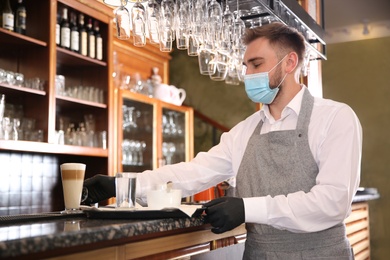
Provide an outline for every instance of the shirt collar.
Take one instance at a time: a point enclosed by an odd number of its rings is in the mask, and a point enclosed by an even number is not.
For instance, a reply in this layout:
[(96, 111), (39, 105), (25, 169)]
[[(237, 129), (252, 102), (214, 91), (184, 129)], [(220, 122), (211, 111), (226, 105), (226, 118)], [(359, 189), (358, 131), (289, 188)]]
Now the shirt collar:
[[(302, 85), (301, 84), (301, 89), (296, 95), (287, 105), (283, 110), (282, 113), (281, 119), (285, 118), (288, 115), (292, 112), (293, 112), (297, 115), (299, 115), (301, 107), (302, 100), (303, 98), (303, 94), (305, 90), (306, 86)], [(260, 112), (260, 118), (264, 123), (264, 119), (267, 118), (271, 123), (275, 121), (271, 114), (270, 113), (269, 109), (269, 105), (264, 104), (261, 109)]]

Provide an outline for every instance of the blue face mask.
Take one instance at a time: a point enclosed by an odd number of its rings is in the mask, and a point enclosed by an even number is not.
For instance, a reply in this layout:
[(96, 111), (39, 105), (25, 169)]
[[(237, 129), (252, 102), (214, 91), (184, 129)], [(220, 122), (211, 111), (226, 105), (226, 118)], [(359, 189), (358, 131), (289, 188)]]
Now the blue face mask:
[(269, 86), (269, 73), (279, 65), (287, 56), (287, 55), (277, 63), (272, 69), (267, 72), (263, 72), (254, 74), (245, 75), (244, 78), (245, 89), (248, 96), (253, 102), (259, 103), (268, 104), (272, 103), (276, 96), (279, 91), (279, 87), (282, 83), (287, 75), (287, 73), (282, 80), (276, 88), (272, 89)]

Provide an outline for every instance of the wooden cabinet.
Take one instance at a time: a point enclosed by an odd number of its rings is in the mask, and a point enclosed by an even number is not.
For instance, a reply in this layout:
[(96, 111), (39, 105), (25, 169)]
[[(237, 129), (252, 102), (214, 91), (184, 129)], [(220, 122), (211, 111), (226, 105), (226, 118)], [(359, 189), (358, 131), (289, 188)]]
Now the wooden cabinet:
[[(24, 74), (24, 85), (7, 82), (0, 83), (0, 92), (6, 96), (6, 104), (19, 107), (18, 116), (22, 123), (26, 119), (31, 119), (35, 124), (35, 128), (29, 131), (40, 131), (42, 136), (39, 140), (27, 136), (28, 130), (24, 131), (24, 136), (17, 141), (9, 140), (0, 140), (0, 149), (4, 150), (77, 155), (104, 157), (108, 156), (107, 150), (100, 148), (92, 147), (82, 144), (72, 148), (65, 145), (59, 145), (57, 132), (61, 127), (65, 132), (67, 126), (59, 123), (65, 118), (70, 122), (77, 124), (84, 121), (84, 115), (91, 115), (96, 118), (96, 131), (108, 131), (110, 87), (109, 60), (111, 56), (109, 52), (112, 22), (112, 18), (78, 1), (65, 0), (55, 1), (43, 0), (36, 2), (26, 1), (27, 17), (27, 31), (26, 35), (10, 32), (0, 28), (0, 68), (4, 70)], [(56, 46), (55, 39), (55, 28), (57, 15), (65, 5), (73, 13), (83, 13), (87, 17), (99, 22), (100, 30), (104, 44), (104, 55), (103, 60), (92, 59), (75, 52)], [(86, 94), (92, 88), (104, 96), (101, 102), (80, 96), (58, 95), (55, 82), (56, 75), (64, 75), (67, 88), (83, 86)], [(28, 83), (37, 81), (43, 82), (42, 89), (37, 89)]]
[[(143, 80), (151, 76), (152, 67), (157, 67), (164, 83), (168, 83), (168, 76), (170, 55), (159, 51), (158, 47), (148, 44), (143, 48), (133, 47), (131, 40), (125, 41), (116, 39), (113, 18), (113, 8), (94, 0), (43, 0), (35, 2), (26, 1), (27, 17), (27, 34), (23, 35), (0, 28), (0, 69), (23, 74), (25, 82), (31, 79), (38, 79), (43, 82), (42, 89), (35, 89), (5, 82), (0, 82), (0, 94), (5, 94), (7, 103), (22, 108), (22, 118), (34, 119), (35, 129), (40, 131), (41, 139), (0, 140), (0, 150), (14, 152), (49, 153), (63, 157), (60, 162), (83, 156), (87, 163), (94, 162), (91, 173), (104, 172), (112, 174), (119, 170), (126, 170), (118, 156), (123, 156), (120, 147), (123, 138), (122, 125), (122, 105), (130, 102), (151, 110), (153, 120), (147, 123), (153, 128), (150, 137), (144, 138), (147, 143), (146, 154), (148, 163), (139, 167), (129, 167), (133, 170), (154, 169), (158, 164), (158, 158), (162, 158), (162, 146), (163, 138), (160, 133), (163, 114), (170, 110), (177, 111), (178, 115), (184, 115), (186, 136), (182, 141), (185, 147), (185, 156), (179, 158), (187, 160), (193, 156), (191, 135), (192, 131), (192, 109), (165, 104), (157, 100), (120, 90), (113, 75), (116, 71), (116, 64), (121, 64), (120, 71), (128, 73), (139, 73)], [(103, 40), (103, 60), (91, 58), (56, 45), (56, 22), (63, 7), (68, 7), (68, 13), (84, 14), (86, 24), (91, 19), (98, 22)], [(66, 136), (69, 125), (73, 124), (75, 129), (86, 126), (86, 117), (93, 117), (96, 139), (99, 133), (107, 133), (107, 147), (77, 142), (61, 142), (61, 131)], [(56, 86), (56, 75), (62, 75), (65, 79), (65, 92), (59, 92)], [(99, 99), (91, 99), (88, 95), (94, 91), (99, 94)]]
[(193, 109), (189, 107), (172, 105), (144, 95), (127, 90), (119, 89), (118, 118), (117, 153), (118, 157), (117, 162), (118, 167), (115, 171), (120, 171), (139, 172), (150, 169), (154, 169), (164, 164), (171, 164), (183, 161), (189, 161), (193, 156)]

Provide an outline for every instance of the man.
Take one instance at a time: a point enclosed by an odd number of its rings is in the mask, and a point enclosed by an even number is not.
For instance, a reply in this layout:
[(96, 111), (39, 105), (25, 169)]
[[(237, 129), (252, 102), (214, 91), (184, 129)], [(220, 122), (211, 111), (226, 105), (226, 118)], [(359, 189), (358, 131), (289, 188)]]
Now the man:
[[(247, 231), (244, 259), (353, 259), (353, 254), (345, 233), (343, 221), (350, 213), (352, 199), (360, 182), (360, 166), (362, 142), (362, 130), (358, 119), (350, 107), (344, 104), (329, 100), (313, 97), (304, 85), (299, 84), (299, 76), (305, 49), (304, 39), (296, 30), (277, 23), (248, 30), (243, 40), (247, 46), (243, 61), (246, 68), (245, 89), (251, 101), (263, 103), (263, 108), (238, 124), (227, 133), (223, 134), (219, 144), (206, 152), (201, 152), (190, 162), (166, 166), (153, 171), (146, 171), (138, 176), (137, 197), (145, 197), (146, 191), (156, 184), (171, 181), (183, 191), (183, 196), (189, 196), (230, 178), (236, 179), (234, 197), (223, 197), (206, 203), (206, 219), (213, 227), (212, 232), (220, 233), (230, 230), (245, 222)], [(86, 181), (87, 188), (92, 190), (92, 197), (98, 191), (102, 178)], [(111, 193), (104, 196), (114, 196), (113, 185), (111, 180)]]

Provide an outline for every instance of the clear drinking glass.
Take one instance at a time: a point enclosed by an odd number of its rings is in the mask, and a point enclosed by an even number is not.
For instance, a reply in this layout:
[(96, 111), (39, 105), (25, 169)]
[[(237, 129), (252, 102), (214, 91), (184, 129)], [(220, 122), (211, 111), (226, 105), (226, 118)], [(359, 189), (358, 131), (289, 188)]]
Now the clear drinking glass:
[(133, 6), (131, 10), (132, 16), (132, 22), (133, 38), (133, 42), (134, 46), (141, 47), (146, 45), (146, 12), (144, 7), (138, 0)]

